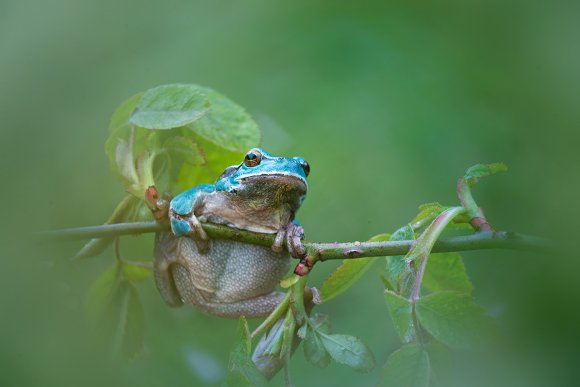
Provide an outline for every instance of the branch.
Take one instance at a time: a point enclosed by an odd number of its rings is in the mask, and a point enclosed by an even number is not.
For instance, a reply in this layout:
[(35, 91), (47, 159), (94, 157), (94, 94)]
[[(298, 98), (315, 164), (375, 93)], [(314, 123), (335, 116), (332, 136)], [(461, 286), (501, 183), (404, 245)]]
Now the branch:
[[(506, 231), (481, 231), (470, 235), (450, 237), (438, 240), (433, 247), (432, 252), (447, 252), (492, 249), (503, 249), (537, 251), (556, 251), (556, 245), (552, 241), (537, 237)], [(316, 261), (369, 257), (405, 255), (416, 242), (414, 239), (403, 241), (328, 243), (305, 242), (304, 245), (308, 251), (316, 255)], [(36, 234), (43, 241), (74, 240), (94, 238), (102, 238), (158, 232), (169, 232), (169, 225), (152, 221), (143, 222), (112, 224), (55, 230)], [(210, 237), (218, 239), (226, 239), (265, 246), (272, 246), (276, 234), (265, 234), (231, 228), (226, 226), (206, 223), (202, 226)]]

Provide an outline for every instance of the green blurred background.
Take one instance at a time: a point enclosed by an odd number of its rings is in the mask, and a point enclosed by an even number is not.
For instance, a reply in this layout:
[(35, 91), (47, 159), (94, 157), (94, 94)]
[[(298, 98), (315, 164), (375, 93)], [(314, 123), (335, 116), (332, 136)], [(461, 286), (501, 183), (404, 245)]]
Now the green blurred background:
[[(393, 231), (413, 217), (419, 204), (434, 201), (453, 206), (455, 180), (472, 163), (504, 161), (510, 172), (485, 180), (474, 192), (495, 227), (577, 242), (578, 225), (580, 118), (580, 4), (576, 1), (531, 2), (527, 1), (362, 2), (174, 1), (147, 3), (136, 1), (4, 1), (0, 3), (0, 65), (1, 169), (3, 200), (0, 335), (0, 386), (149, 385), (183, 386), (220, 384), (236, 334), (237, 322), (205, 316), (190, 307), (174, 311), (163, 304), (150, 279), (139, 288), (147, 317), (145, 353), (130, 361), (109, 360), (88, 338), (82, 303), (90, 283), (114, 260), (111, 251), (85, 262), (68, 261), (81, 244), (40, 245), (31, 241), (31, 231), (103, 223), (124, 193), (109, 170), (103, 147), (109, 116), (125, 98), (162, 83), (189, 82), (212, 87), (246, 107), (263, 128), (263, 147), (276, 154), (304, 156), (312, 166), (309, 196), (299, 214), (310, 241), (361, 241), (377, 233)], [(579, 385), (580, 333), (578, 255), (571, 246), (564, 253), (549, 254), (497, 251), (464, 253), (466, 264), (476, 288), (475, 297), (490, 313), (498, 316), (505, 335), (498, 350), (487, 355), (460, 354), (450, 385)], [(295, 385), (375, 385), (386, 357), (399, 345), (384, 303), (380, 278), (381, 262), (346, 294), (318, 308), (332, 317), (334, 332), (353, 334), (363, 339), (372, 349), (380, 366), (369, 374), (359, 374), (339, 364), (321, 370), (308, 365), (300, 352), (292, 360), (290, 374)], [(130, 258), (148, 260), (152, 257), (152, 236), (123, 239), (123, 254)], [(317, 286), (337, 263), (319, 264), (310, 283)]]

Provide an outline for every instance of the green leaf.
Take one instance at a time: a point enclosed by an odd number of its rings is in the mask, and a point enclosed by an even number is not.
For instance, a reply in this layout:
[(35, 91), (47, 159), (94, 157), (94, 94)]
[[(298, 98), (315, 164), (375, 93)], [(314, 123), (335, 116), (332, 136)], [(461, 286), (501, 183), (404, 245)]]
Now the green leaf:
[(137, 290), (132, 285), (127, 284), (126, 289), (124, 306), (121, 310), (122, 312), (120, 322), (120, 326), (122, 338), (122, 352), (125, 356), (130, 357), (138, 353), (142, 348), (144, 337), (144, 314)]
[(127, 126), (128, 126), (129, 120), (132, 114), (144, 93), (142, 92), (134, 95), (129, 98), (121, 103), (114, 112), (110, 120), (108, 128), (109, 133), (113, 133)]
[(451, 291), (455, 291), (461, 293), (471, 294), (473, 290), (473, 286), (467, 274), (461, 254), (454, 252), (446, 253), (431, 254), (428, 259), (427, 265), (422, 284), (422, 287), (430, 292)]
[(284, 318), (280, 318), (262, 337), (256, 346), (252, 356), (254, 363), (258, 361), (264, 361), (261, 358), (277, 356), (275, 357), (280, 357), (282, 347), (284, 338), (284, 325), (286, 321), (286, 315)]
[(263, 335), (257, 344), (252, 355), (252, 362), (260, 372), (263, 375), (267, 378), (277, 373), (284, 365), (287, 359), (286, 358), (282, 359), (281, 354), (284, 338), (286, 319), (287, 321), (287, 315), (277, 320), (275, 324)]
[(399, 336), (403, 342), (410, 342), (415, 336), (415, 332), (412, 323), (412, 305), (410, 301), (396, 293), (385, 289), (385, 295), (388, 308), (395, 327)]
[(229, 372), (225, 384), (227, 386), (268, 386), (267, 381), (258, 369), (251, 359), (251, 337), (245, 316), (241, 316), (239, 320), (239, 342), (230, 354), (229, 367)]
[(419, 322), (434, 338), (451, 347), (456, 348), (468, 348), (477, 341), (482, 339), (482, 336), (487, 333), (487, 329), (491, 323), (491, 318), (485, 315), (483, 308), (476, 304), (470, 295), (453, 292), (441, 292), (426, 296), (418, 300), (416, 304), (416, 311)]
[(200, 119), (188, 124), (187, 127), (209, 141), (225, 149), (236, 152), (245, 152), (259, 143), (260, 139), (260, 132), (258, 126), (249, 114), (241, 107), (227, 98), (211, 89), (197, 86), (197, 87), (207, 98), (210, 101), (211, 107), (210, 111)]
[(416, 268), (423, 260), (427, 259), (433, 246), (443, 231), (452, 220), (466, 211), (463, 207), (450, 207), (441, 213), (425, 230), (418, 238), (405, 257), (405, 261), (408, 265), (409, 269), (402, 274), (399, 283), (399, 289), (398, 293), (406, 297), (411, 297), (415, 288), (417, 272)]
[[(402, 274), (408, 270), (408, 264), (405, 260), (405, 256), (390, 256), (386, 257), (387, 265), (387, 278), (396, 290), (401, 289), (399, 285)], [(416, 239), (411, 225), (408, 224), (396, 230), (391, 236), (390, 241), (412, 240)]]
[(143, 280), (149, 278), (152, 274), (152, 268), (150, 268), (138, 265), (134, 265), (129, 263), (123, 263), (122, 268), (124, 277), (127, 281), (131, 282), (135, 282)]
[(428, 353), (431, 373), (431, 386), (435, 387), (442, 386), (447, 386), (453, 384), (451, 381), (456, 377), (454, 370), (453, 354), (450, 348), (433, 339), (425, 348)]
[(187, 84), (171, 84), (159, 86), (148, 90), (143, 94), (128, 122), (133, 125), (148, 129), (159, 129), (163, 130), (175, 128), (187, 125), (197, 120), (209, 112), (211, 107), (210, 102), (206, 96), (198, 86)]
[[(268, 383), (266, 379), (251, 360), (244, 361), (246, 362), (236, 364), (234, 369), (231, 370), (227, 378), (227, 386), (236, 386), (236, 387), (241, 385), (246, 386), (262, 386), (267, 387)], [(235, 382), (231, 383), (233, 379)]]
[[(426, 203), (419, 206), (419, 212), (415, 218), (411, 222), (415, 230), (422, 228), (428, 225), (439, 215), (450, 207), (446, 207), (436, 202), (431, 203)], [(459, 215), (454, 218), (452, 223), (451, 223), (446, 227), (450, 228), (464, 230), (469, 229), (471, 231), (472, 227), (469, 223), (470, 218), (466, 215)]]
[(294, 340), (296, 328), (296, 321), (292, 312), (291, 308), (289, 308), (287, 314), (286, 318), (284, 321), (283, 327), (282, 345), (280, 349), (280, 354), (279, 354), (282, 359), (288, 359), (289, 361), (292, 351), (292, 345)]
[(310, 317), (310, 322), (315, 330), (322, 333), (329, 333), (331, 329), (330, 320), (328, 316), (329, 315), (317, 313)]
[(180, 136), (175, 136), (167, 139), (162, 146), (170, 152), (173, 159), (179, 159), (188, 164), (195, 166), (203, 165), (206, 162), (204, 153), (200, 145), (192, 140), (193, 139)]
[[(320, 289), (322, 301), (324, 302), (328, 301), (349, 289), (350, 287), (354, 285), (371, 266), (375, 262), (375, 258), (360, 258), (358, 259), (349, 259), (343, 260), (342, 264), (325, 280)], [(371, 242), (384, 241), (388, 241), (390, 237), (390, 234), (380, 234), (370, 239)]]
[(136, 289), (123, 277), (121, 265), (115, 264), (97, 278), (88, 291), (85, 301), (85, 308), (90, 327), (96, 342), (109, 346), (115, 352), (120, 352), (126, 356), (131, 356), (137, 353), (142, 347), (144, 332), (144, 319), (142, 307)]
[(195, 85), (178, 85), (161, 86), (134, 96), (123, 103), (114, 113), (109, 126), (109, 137), (106, 142), (105, 148), (111, 168), (123, 183), (127, 192), (143, 200), (145, 190), (151, 185), (156, 185), (160, 192), (169, 192), (174, 193), (201, 183), (212, 183), (227, 166), (240, 163), (246, 150), (258, 145), (260, 138), (258, 126), (242, 108), (213, 90)]
[(444, 211), (436, 218), (420, 236), (405, 257), (406, 262), (413, 261), (422, 256), (429, 254), (434, 244), (443, 231), (454, 218), (465, 213), (465, 209), (462, 207), (450, 207)]
[(93, 328), (97, 328), (101, 325), (101, 321), (108, 316), (107, 309), (111, 308), (112, 303), (116, 299), (121, 279), (120, 274), (120, 267), (117, 263), (110, 267), (97, 278), (90, 287), (85, 299), (85, 311), (89, 321)]
[(234, 351), (240, 359), (250, 359), (251, 353), (251, 336), (247, 322), (246, 318), (242, 315), (239, 320), (238, 332), (239, 338), (239, 342)]
[(386, 289), (391, 290), (395, 290), (396, 288), (396, 286), (390, 282), (390, 280), (383, 274), (381, 274), (380, 277), (382, 283), (385, 288)]
[(355, 260), (343, 260), (342, 264), (324, 281), (320, 289), (322, 301), (326, 302), (334, 298), (347, 290), (356, 283), (371, 266), (374, 261), (372, 258), (360, 258)]
[(90, 258), (91, 257), (97, 256), (100, 254), (113, 242), (114, 238), (96, 238), (90, 240), (77, 252), (73, 258), (74, 259)]
[(375, 235), (368, 240), (370, 242), (378, 242), (387, 241), (391, 240), (391, 234), (386, 233), (383, 233)]
[[(204, 162), (202, 167), (185, 162), (180, 163), (176, 162), (176, 178), (169, 182), (173, 190), (183, 190), (202, 183), (213, 183), (229, 165), (239, 165), (243, 160), (245, 152), (238, 151), (234, 152), (212, 143), (197, 135), (188, 129), (182, 128), (180, 131), (182, 136), (189, 135), (195, 143), (199, 145), (203, 152)], [(252, 147), (258, 146), (256, 142)]]
[(110, 167), (115, 174), (122, 179), (127, 179), (132, 173), (127, 171), (126, 159), (128, 155), (127, 149), (122, 149), (128, 147), (130, 130), (128, 123), (129, 117), (144, 93), (139, 93), (126, 100), (114, 111), (109, 124), (109, 136), (105, 144), (105, 151), (109, 159)]
[(380, 385), (386, 386), (425, 387), (429, 385), (430, 375), (430, 364), (428, 355), (419, 344), (413, 344), (404, 346), (390, 355), (383, 369)]
[[(151, 185), (155, 185), (154, 176), (153, 165), (156, 155), (156, 151), (160, 151), (159, 140), (159, 133), (156, 131), (152, 131), (132, 126), (127, 123), (120, 125), (120, 121), (123, 114), (115, 112), (109, 128), (110, 133), (105, 145), (105, 151), (109, 159), (109, 163), (112, 170), (115, 174), (123, 183), (126, 190), (134, 196), (144, 200), (144, 191)], [(124, 113), (128, 109), (127, 104), (136, 102), (132, 99), (123, 103), (119, 109)]]
[(372, 353), (365, 344), (361, 342), (358, 338), (349, 335), (337, 334), (324, 334), (319, 331), (319, 337), (324, 347), (331, 357), (337, 362), (348, 366), (359, 372), (367, 372), (373, 369), (375, 365), (374, 357)]
[(306, 338), (304, 341), (303, 348), (304, 356), (310, 363), (319, 368), (323, 368), (328, 366), (331, 360), (330, 356), (323, 345), (318, 333), (309, 330)]
[(312, 364), (317, 367), (322, 368), (326, 367), (330, 362), (330, 356), (324, 346), (320, 337), (320, 333), (327, 334), (330, 330), (330, 324), (327, 315), (315, 314), (310, 320), (313, 328), (308, 329), (309, 325), (305, 323), (304, 327), (306, 332), (303, 345), (303, 351), (306, 359)]
[(422, 224), (430, 223), (430, 222), (448, 207), (443, 206), (437, 202), (433, 202), (429, 203), (426, 203), (419, 206), (419, 212), (415, 218), (411, 222), (413, 225), (421, 223)]
[(490, 164), (478, 164), (471, 167), (465, 172), (464, 178), (471, 187), (477, 183), (479, 178), (488, 176), (496, 173), (501, 172), (507, 171), (507, 166), (503, 163), (494, 163)]

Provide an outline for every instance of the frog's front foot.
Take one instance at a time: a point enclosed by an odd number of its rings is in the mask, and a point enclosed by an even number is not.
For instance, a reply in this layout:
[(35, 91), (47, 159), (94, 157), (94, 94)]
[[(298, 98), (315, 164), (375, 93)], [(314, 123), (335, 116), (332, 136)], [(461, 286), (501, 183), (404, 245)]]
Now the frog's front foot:
[(176, 236), (189, 236), (194, 240), (197, 246), (198, 250), (201, 254), (206, 254), (209, 250), (210, 243), (209, 242), (209, 238), (203, 228), (201, 223), (194, 214), (184, 215), (177, 214), (175, 211), (170, 211), (170, 219), (172, 231)]
[(293, 222), (289, 222), (286, 226), (279, 230), (277, 234), (274, 242), (272, 246), (272, 250), (276, 252), (281, 252), (283, 249), (283, 245), (286, 241), (286, 246), (291, 256), (296, 257), (300, 257), (305, 256), (306, 250), (302, 242), (304, 235), (304, 229), (299, 225)]

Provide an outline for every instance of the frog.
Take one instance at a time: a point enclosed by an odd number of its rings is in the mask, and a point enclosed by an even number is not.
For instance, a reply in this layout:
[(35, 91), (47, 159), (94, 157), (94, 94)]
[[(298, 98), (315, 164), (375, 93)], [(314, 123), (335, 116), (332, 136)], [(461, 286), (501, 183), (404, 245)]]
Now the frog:
[[(245, 155), (241, 163), (227, 167), (213, 184), (199, 184), (174, 197), (169, 204), (168, 214), (171, 231), (156, 233), (154, 270), (156, 286), (165, 302), (174, 308), (187, 303), (210, 315), (228, 318), (254, 318), (268, 316), (285, 296), (275, 288), (290, 269), (291, 257), (303, 257), (306, 251), (303, 244), (304, 230), (296, 219), (296, 213), (305, 199), (308, 191), (307, 178), (310, 172), (310, 167), (303, 157), (283, 157), (271, 155), (261, 148), (252, 148)], [(272, 246), (260, 246), (238, 241), (208, 238), (202, 226), (206, 222), (224, 225), (238, 229), (275, 235)]]

